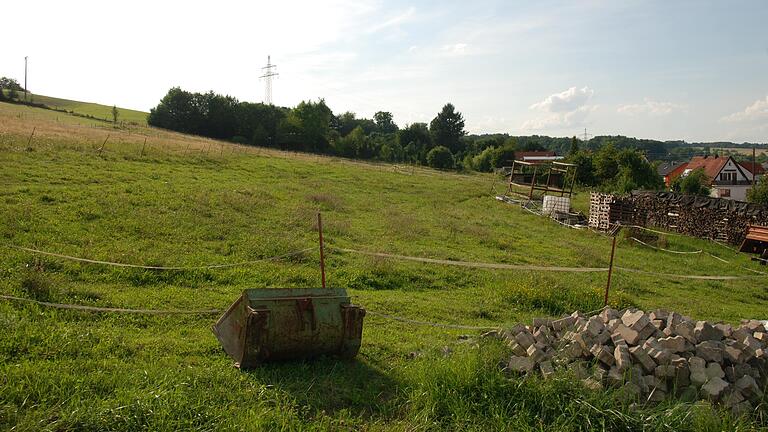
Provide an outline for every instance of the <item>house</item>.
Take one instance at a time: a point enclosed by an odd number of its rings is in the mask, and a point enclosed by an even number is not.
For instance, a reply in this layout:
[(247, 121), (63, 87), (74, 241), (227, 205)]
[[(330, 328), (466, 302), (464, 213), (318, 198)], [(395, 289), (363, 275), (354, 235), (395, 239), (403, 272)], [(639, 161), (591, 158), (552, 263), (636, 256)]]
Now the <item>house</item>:
[(564, 159), (563, 156), (557, 156), (555, 151), (517, 151), (514, 156), (515, 160), (527, 162), (535, 164), (541, 164)]
[(676, 178), (680, 176), (685, 176), (697, 169), (703, 169), (708, 179), (711, 190), (710, 196), (719, 198), (723, 198), (741, 201), (746, 201), (747, 191), (751, 188), (752, 180), (752, 173), (737, 162), (730, 156), (696, 156), (686, 163), (676, 168), (668, 174), (670, 183)]
[(747, 173), (750, 180), (752, 180), (753, 175), (756, 182), (762, 177), (765, 172), (765, 168), (762, 164), (758, 163), (748, 162), (739, 162), (740, 166), (745, 169), (746, 175)]
[(672, 178), (679, 176), (683, 172), (686, 162), (668, 162), (664, 161), (657, 165), (657, 173), (662, 177), (667, 188), (669, 188), (671, 185)]

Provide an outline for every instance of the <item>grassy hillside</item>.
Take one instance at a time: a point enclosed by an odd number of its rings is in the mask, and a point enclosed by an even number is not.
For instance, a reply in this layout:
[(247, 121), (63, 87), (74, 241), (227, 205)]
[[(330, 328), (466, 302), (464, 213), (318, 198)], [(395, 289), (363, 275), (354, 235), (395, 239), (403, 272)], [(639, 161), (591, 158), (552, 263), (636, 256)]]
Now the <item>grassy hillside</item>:
[[(375, 312), (422, 321), (479, 326), (500, 326), (539, 316), (600, 308), (606, 274), (478, 269), (375, 258), (337, 251), (346, 248), (443, 259), (551, 266), (606, 267), (611, 240), (594, 232), (573, 230), (497, 201), (490, 195), (494, 179), (488, 175), (464, 175), (243, 147), (142, 127), (115, 130), (99, 122), (28, 107), (0, 104), (0, 238), (3, 243), (100, 260), (161, 266), (192, 266), (249, 261), (316, 246), (315, 211), (324, 214), (329, 286), (347, 288), (357, 302), (372, 312), (366, 319), (362, 352), (353, 363), (329, 359), (268, 365), (249, 373), (234, 370), (209, 329), (217, 316), (167, 316), (82, 313), (0, 301), (0, 421), (0, 427), (21, 430), (251, 430), (255, 429), (436, 430), (582, 430), (596, 428), (612, 430), (742, 430), (766, 426), (761, 420), (734, 419), (700, 405), (672, 404), (636, 409), (621, 403), (609, 392), (587, 391), (567, 376), (545, 382), (535, 378), (509, 380), (497, 370), (504, 348), (491, 342), (468, 342), (459, 335), (478, 332), (431, 327), (388, 320)], [(130, 308), (183, 309), (226, 308), (244, 288), (319, 286), (318, 255), (314, 251), (286, 259), (224, 269), (162, 272), (76, 263), (0, 247), (0, 293), (61, 303)], [(671, 255), (621, 241), (616, 250), (616, 265), (660, 273), (753, 276), (757, 278), (723, 281), (690, 280), (616, 271), (610, 301), (613, 306), (664, 307), (699, 318), (736, 322), (742, 318), (765, 318), (768, 295), (761, 267), (725, 248), (706, 241), (670, 236), (668, 249), (705, 251), (730, 261), (730, 265), (706, 255)], [(576, 198), (584, 206), (586, 193)]]
[[(93, 117), (103, 120), (112, 121), (112, 106), (103, 105), (95, 103), (77, 101), (46, 96), (35, 94), (30, 94), (29, 97), (32, 102), (45, 105), (53, 109), (70, 111), (79, 114)], [(119, 121), (135, 123), (139, 125), (146, 125), (148, 113), (140, 111), (117, 107), (119, 108)]]

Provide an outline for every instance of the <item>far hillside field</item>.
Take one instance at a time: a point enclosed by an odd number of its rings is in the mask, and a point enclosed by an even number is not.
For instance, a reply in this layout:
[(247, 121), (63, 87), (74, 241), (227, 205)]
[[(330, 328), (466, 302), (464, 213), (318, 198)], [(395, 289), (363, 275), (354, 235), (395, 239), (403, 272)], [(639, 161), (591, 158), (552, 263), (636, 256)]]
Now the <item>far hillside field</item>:
[[(568, 267), (607, 267), (611, 238), (586, 230), (574, 230), (494, 199), (493, 192), (504, 187), (490, 174), (463, 175), (415, 167), (363, 162), (236, 145), (134, 125), (116, 128), (102, 122), (22, 105), (0, 104), (0, 294), (57, 303), (138, 309), (224, 309), (246, 288), (319, 287), (316, 212), (323, 212), (329, 286), (348, 289), (355, 301), (367, 309), (361, 353), (352, 363), (329, 358), (273, 364), (245, 373), (234, 368), (209, 329), (218, 315), (149, 315), (80, 312), (0, 299), (0, 429), (27, 430), (578, 430), (757, 430), (768, 425), (763, 417), (737, 419), (701, 404), (671, 403), (637, 409), (615, 399), (611, 391), (591, 392), (567, 374), (552, 380), (507, 377), (498, 369), (506, 348), (499, 343), (476, 338), (484, 330), (444, 328), (388, 319), (382, 313), (421, 322), (496, 328), (540, 317), (601, 308), (607, 274), (472, 268), (407, 261), (342, 252), (342, 248), (447, 260)], [(667, 235), (665, 249), (704, 252), (684, 255), (650, 249), (620, 236), (614, 265), (655, 274), (616, 270), (609, 299), (613, 307), (666, 308), (697, 318), (735, 323), (744, 318), (768, 319), (767, 269), (725, 247), (708, 241)], [(292, 257), (225, 269), (161, 271), (86, 264), (25, 252), (8, 246), (19, 246), (90, 259), (155, 266), (199, 266), (252, 261), (312, 248)], [(713, 275), (742, 277), (734, 280), (695, 280), (669, 275)], [(579, 191), (574, 201), (586, 211), (589, 191)]]
[[(58, 98), (30, 93), (28, 97), (31, 102), (43, 104), (52, 109), (71, 111), (77, 114), (90, 116), (101, 120), (112, 121), (112, 106), (103, 105), (94, 103), (84, 102)], [(119, 116), (118, 121), (135, 123), (138, 125), (147, 125), (147, 113), (145, 112), (118, 107), (119, 111)], [(23, 99), (23, 92), (19, 92), (20, 99)]]

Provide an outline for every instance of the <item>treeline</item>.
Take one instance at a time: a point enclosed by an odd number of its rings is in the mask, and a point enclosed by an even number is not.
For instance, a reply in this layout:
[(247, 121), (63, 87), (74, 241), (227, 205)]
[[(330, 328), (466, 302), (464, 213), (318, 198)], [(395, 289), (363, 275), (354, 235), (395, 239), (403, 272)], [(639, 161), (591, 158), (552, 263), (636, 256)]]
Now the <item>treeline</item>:
[(246, 144), (364, 159), (425, 164), (438, 168), (449, 169), (456, 167), (456, 160), (466, 154), (463, 116), (449, 102), (430, 124), (414, 123), (401, 128), (395, 123), (390, 112), (378, 111), (372, 119), (360, 118), (350, 111), (335, 115), (322, 98), (317, 101), (303, 101), (293, 108), (280, 107), (258, 103), (240, 102), (235, 98), (212, 93), (194, 93), (173, 87), (148, 115), (148, 123), (153, 126)]

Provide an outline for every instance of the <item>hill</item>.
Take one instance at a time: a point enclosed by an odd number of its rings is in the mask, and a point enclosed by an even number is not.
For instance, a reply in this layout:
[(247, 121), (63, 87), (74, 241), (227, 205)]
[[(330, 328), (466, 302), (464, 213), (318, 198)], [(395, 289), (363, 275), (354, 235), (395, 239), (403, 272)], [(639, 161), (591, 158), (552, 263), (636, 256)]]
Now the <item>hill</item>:
[[(509, 379), (497, 369), (505, 347), (490, 341), (466, 342), (462, 334), (478, 335), (480, 330), (422, 325), (417, 322), (486, 327), (507, 326), (522, 320), (601, 308), (605, 273), (470, 268), (367, 256), (343, 251), (349, 249), (449, 260), (563, 267), (606, 267), (611, 239), (593, 232), (572, 230), (494, 199), (491, 192), (497, 179), (487, 174), (462, 175), (412, 167), (369, 163), (237, 145), (134, 125), (118, 129), (99, 121), (23, 106), (0, 103), (0, 222), (1, 294), (58, 303), (137, 309), (193, 310), (226, 308), (244, 288), (319, 286), (318, 255), (313, 248), (294, 256), (228, 268), (166, 271), (87, 264), (30, 253), (6, 246), (21, 246), (88, 259), (156, 266), (195, 267), (257, 260), (317, 247), (316, 211), (324, 212), (329, 286), (346, 288), (367, 311), (361, 354), (352, 363), (328, 359), (267, 365), (251, 372), (234, 370), (209, 329), (216, 315), (163, 315), (96, 313), (54, 309), (34, 304), (0, 301), (0, 427), (22, 430), (256, 430), (260, 429), (409, 430), (583, 430), (592, 428), (641, 430), (745, 430), (765, 426), (760, 419), (735, 419), (722, 412), (684, 403), (636, 408), (623, 403), (611, 392), (587, 391), (573, 377)], [(768, 297), (760, 267), (746, 257), (706, 241), (668, 235), (666, 249), (704, 253), (681, 255), (640, 247), (630, 240), (618, 242), (615, 265), (658, 274), (616, 271), (610, 298), (611, 306), (664, 307), (701, 319), (735, 322), (743, 318), (764, 318)], [(750, 276), (732, 280), (700, 280), (666, 276), (660, 274)], [(587, 191), (579, 191), (575, 201), (583, 209), (587, 201)], [(411, 321), (389, 320), (389, 314)]]
[[(30, 101), (38, 104), (42, 104), (54, 110), (63, 110), (85, 116), (91, 116), (98, 119), (112, 122), (112, 106), (103, 105), (94, 103), (70, 100), (35, 94), (30, 94)], [(140, 111), (123, 108), (118, 107), (119, 113), (119, 120), (126, 122), (136, 123), (138, 125), (146, 125), (148, 113)]]

